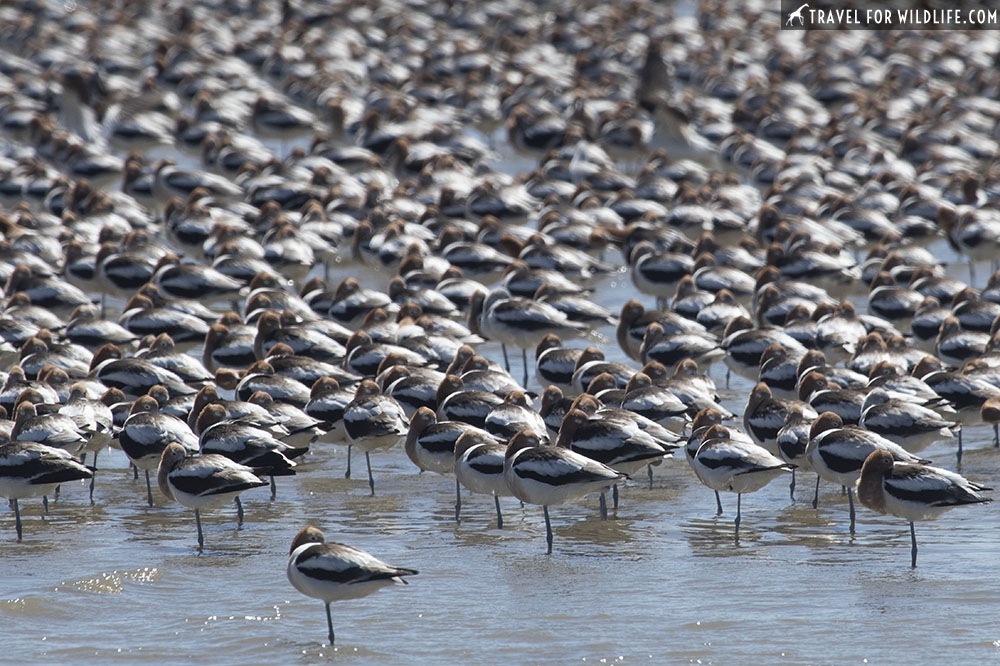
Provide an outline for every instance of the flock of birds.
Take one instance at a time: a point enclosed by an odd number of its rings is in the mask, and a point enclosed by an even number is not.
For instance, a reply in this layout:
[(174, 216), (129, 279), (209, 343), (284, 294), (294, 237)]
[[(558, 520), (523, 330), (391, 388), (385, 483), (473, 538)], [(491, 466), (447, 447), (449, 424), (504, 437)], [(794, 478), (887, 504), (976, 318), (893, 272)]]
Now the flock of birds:
[[(242, 523), (240, 494), (295, 473), (296, 460), (312, 447), (346, 444), (364, 452), (370, 491), (376, 493), (370, 454), (402, 443), (417, 468), (456, 477), (455, 519), (460, 520), (463, 489), (492, 497), (501, 529), (501, 496), (544, 507), (548, 552), (554, 542), (548, 509), (599, 492), (603, 518), (622, 485), (682, 449), (698, 480), (716, 492), (737, 493), (736, 539), (743, 496), (783, 476), (814, 472), (821, 479), (845, 487), (854, 530), (854, 495), (865, 507), (909, 520), (916, 566), (915, 523), (958, 505), (988, 503), (987, 488), (918, 456), (932, 442), (957, 439), (956, 462), (961, 465), (963, 426), (1000, 423), (1000, 271), (978, 289), (972, 263), (1000, 258), (999, 44), (990, 32), (779, 33), (775, 8), (702, 1), (694, 17), (675, 17), (655, 3), (544, 2), (545, 11), (511, 0), (478, 3), (165, 0), (121, 5), (99, 16), (76, 4), (17, 2), (0, 8), (0, 276), (1, 280), (0, 496), (10, 499), (21, 541), (20, 498), (50, 496), (75, 480), (89, 480), (92, 503), (100, 451), (119, 446), (147, 483), (193, 511), (202, 548), (201, 512), (235, 502)], [(324, 601), (332, 643), (331, 601), (362, 596), (411, 574), (305, 527), (292, 541), (287, 577), (299, 591)], [(612, 313), (593, 302), (592, 286), (623, 270), (655, 310), (633, 299)], [(724, 408), (708, 370), (718, 364), (756, 383), (741, 416)], [(944, 238), (969, 264), (969, 284), (950, 276), (928, 245)], [(330, 281), (330, 267), (363, 263), (366, 277)], [(512, 176), (501, 170), (505, 150), (534, 168)], [(503, 366), (476, 352), (487, 340), (502, 344)], [(521, 372), (511, 372), (508, 350), (521, 349)], [(531, 393), (529, 364), (542, 391)]]

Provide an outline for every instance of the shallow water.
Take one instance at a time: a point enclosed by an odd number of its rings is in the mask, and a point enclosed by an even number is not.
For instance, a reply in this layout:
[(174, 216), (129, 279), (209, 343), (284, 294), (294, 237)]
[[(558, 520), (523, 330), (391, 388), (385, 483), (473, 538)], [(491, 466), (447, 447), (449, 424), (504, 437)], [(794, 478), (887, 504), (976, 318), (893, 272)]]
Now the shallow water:
[[(555, 539), (553, 554), (546, 556), (542, 511), (504, 498), (505, 530), (496, 530), (491, 498), (463, 494), (463, 522), (454, 522), (454, 479), (417, 472), (400, 447), (373, 456), (377, 496), (369, 497), (362, 456), (354, 456), (354, 478), (345, 480), (346, 447), (316, 446), (296, 477), (281, 478), (273, 502), (265, 489), (245, 494), (246, 524), (237, 530), (235, 511), (229, 508), (204, 515), (206, 550), (198, 553), (193, 514), (154, 490), (155, 508), (146, 507), (144, 482), (134, 480), (120, 451), (102, 452), (93, 507), (83, 484), (67, 486), (46, 516), (39, 500), (22, 500), (25, 542), (14, 543), (13, 510), (0, 511), (0, 613), (7, 663), (194, 663), (218, 666), (254, 663), (636, 663), (830, 663), (967, 662), (995, 660), (1000, 656), (1000, 596), (991, 573), (997, 557), (1000, 514), (994, 505), (959, 509), (918, 527), (919, 568), (910, 569), (907, 524), (859, 508), (856, 535), (849, 534), (847, 501), (838, 488), (823, 484), (818, 511), (809, 505), (815, 476), (798, 478), (797, 501), (789, 501), (787, 479), (745, 497), (739, 541), (734, 539), (735, 496), (725, 496), (725, 515), (716, 518), (713, 493), (699, 484), (680, 454), (657, 468), (651, 490), (642, 475), (623, 489), (621, 508), (607, 521), (600, 521), (596, 499), (551, 509)], [(322, 603), (296, 593), (284, 575), (292, 535), (307, 523), (323, 529), (330, 540), (348, 543), (398, 565), (420, 570), (410, 585), (334, 606), (337, 647), (327, 645)], [(992, 447), (990, 430), (967, 428), (962, 473), (994, 486), (1000, 474), (1000, 453)], [(615, 311), (636, 292), (624, 273), (599, 283), (595, 299)], [(723, 404), (740, 415), (752, 383), (734, 375)], [(535, 160), (518, 157), (500, 142), (498, 168), (512, 174), (535, 167)], [(923, 454), (954, 470), (954, 444), (937, 443)], [(966, 268), (942, 241), (934, 247), (956, 277), (967, 279)], [(624, 360), (609, 328), (604, 330), (608, 360)], [(489, 342), (480, 351), (499, 361), (499, 346)], [(724, 387), (725, 367), (716, 363), (711, 374)], [(388, 275), (369, 276), (370, 286), (385, 286)], [(332, 284), (356, 268), (337, 266)]]
[[(897, 662), (919, 635), (921, 661), (968, 661), (997, 658), (1000, 596), (983, 578), (995, 561), (1000, 517), (993, 506), (964, 508), (918, 526), (919, 567), (909, 569), (909, 535), (905, 522), (859, 509), (856, 535), (849, 534), (846, 497), (828, 483), (822, 486), (818, 511), (809, 506), (815, 476), (798, 479), (797, 502), (789, 502), (787, 479), (745, 497), (739, 542), (733, 539), (734, 496), (724, 496), (725, 515), (716, 518), (713, 494), (697, 482), (680, 454), (657, 468), (652, 490), (642, 475), (623, 490), (621, 507), (611, 520), (600, 522), (596, 499), (551, 509), (555, 538), (553, 554), (546, 556), (542, 510), (502, 499), (506, 528), (497, 531), (490, 498), (464, 494), (462, 524), (454, 522), (454, 480), (416, 471), (400, 447), (372, 456), (377, 495), (369, 498), (362, 455), (354, 457), (353, 478), (345, 480), (346, 447), (314, 447), (299, 476), (279, 479), (277, 500), (269, 501), (266, 489), (245, 494), (246, 522), (239, 531), (231, 508), (203, 516), (207, 548), (199, 555), (192, 513), (154, 492), (155, 508), (146, 507), (143, 480), (133, 481), (123, 453), (102, 453), (94, 507), (88, 505), (85, 485), (67, 486), (46, 517), (38, 500), (22, 500), (26, 542), (14, 544), (11, 510), (3, 516), (0, 617), (8, 637), (6, 660), (19, 663), (181, 661), (216, 664), (307, 663), (329, 660), (377, 663), (552, 663), (582, 662), (801, 663)], [(295, 532), (306, 523), (321, 527), (329, 538), (363, 548), (390, 562), (420, 570), (410, 585), (334, 606), (337, 646), (329, 648), (321, 602), (300, 596), (285, 579), (287, 548)], [(990, 430), (967, 429), (963, 474), (988, 483), (1000, 476), (1000, 454), (992, 447)], [(598, 301), (613, 305), (634, 294), (626, 276), (615, 276), (599, 286)], [(740, 414), (751, 383), (734, 375), (723, 404)], [(925, 455), (954, 469), (954, 444), (937, 443)], [(724, 387), (724, 366), (717, 364), (711, 374)], [(490, 342), (483, 349), (496, 360), (500, 350)]]

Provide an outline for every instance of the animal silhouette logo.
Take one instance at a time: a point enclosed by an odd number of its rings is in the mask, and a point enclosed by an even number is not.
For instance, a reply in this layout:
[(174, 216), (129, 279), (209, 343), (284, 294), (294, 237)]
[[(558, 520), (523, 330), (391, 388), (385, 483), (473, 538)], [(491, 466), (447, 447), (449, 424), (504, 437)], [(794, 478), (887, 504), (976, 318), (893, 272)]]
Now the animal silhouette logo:
[(803, 10), (809, 6), (808, 4), (804, 4), (793, 12), (790, 13), (786, 22), (786, 25), (793, 25), (793, 23), (796, 18), (800, 21), (800, 25), (804, 27), (804, 21)]

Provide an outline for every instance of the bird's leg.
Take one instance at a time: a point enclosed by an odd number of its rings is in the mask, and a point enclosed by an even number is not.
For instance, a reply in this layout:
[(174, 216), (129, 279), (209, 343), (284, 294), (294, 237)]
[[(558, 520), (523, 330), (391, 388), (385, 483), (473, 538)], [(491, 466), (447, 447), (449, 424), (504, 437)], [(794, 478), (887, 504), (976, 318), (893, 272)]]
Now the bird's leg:
[(619, 507), (619, 492), (617, 484), (614, 484), (612, 489), (613, 509), (615, 511), (617, 511)]
[(198, 537), (199, 551), (203, 550), (204, 541), (203, 536), (202, 528), (200, 518), (200, 511), (197, 509), (195, 509), (196, 524), (198, 533)]
[(795, 469), (793, 469), (791, 473), (791, 479), (789, 489), (790, 487), (790, 498), (793, 503), (794, 501), (794, 492), (796, 483), (795, 478)]
[(461, 499), (461, 487), (460, 482), (456, 478), (456, 494), (455, 513), (455, 517), (456, 523), (460, 523)]
[(546, 525), (547, 554), (551, 554), (552, 550), (553, 536), (547, 504), (543, 508)]
[(238, 527), (241, 527), (244, 521), (244, 512), (240, 498), (237, 495), (234, 500), (237, 510), (238, 522)]
[(994, 438), (993, 442), (994, 448), (1000, 447), (1000, 424), (994, 424), (993, 428), (994, 432)]
[(600, 505), (601, 519), (606, 521), (608, 516), (605, 492), (602, 491), (600, 494)]
[(911, 568), (915, 568), (917, 559), (917, 545), (916, 541), (915, 532), (914, 522), (910, 520), (911, 542)]
[(527, 389), (528, 381), (527, 354), (526, 349), (522, 349), (523, 371), (524, 372), (523, 379), (523, 386)]
[(961, 468), (961, 462), (963, 454), (963, 434), (962, 436), (963, 429), (959, 426), (958, 433), (958, 440), (957, 461), (957, 467)]
[(133, 472), (133, 481), (138, 480), (138, 470), (137, 466), (134, 465), (134, 463), (130, 463), (131, 468)]
[(350, 479), (351, 475), (351, 461), (352, 445), (348, 444), (347, 458), (348, 458), (346, 471), (345, 476), (346, 479)]
[(89, 492), (90, 502), (92, 506), (94, 503), (94, 491), (95, 481), (97, 466), (97, 461), (98, 451), (94, 451), (93, 462), (93, 471), (92, 476), (90, 482)]
[(495, 505), (497, 517), (497, 529), (503, 529), (503, 520), (500, 507), (499, 496), (494, 494)]
[(16, 497), (12, 500), (15, 513), (15, 526), (17, 538), (18, 543), (22, 541), (22, 524), (20, 515), (18, 501)]
[(510, 372), (510, 365), (506, 348), (505, 344), (501, 342), (501, 347), (504, 360), (505, 368), (508, 373)]
[(855, 533), (855, 508), (853, 498), (853, 492), (851, 488), (847, 488), (847, 494), (849, 502), (850, 520), (850, 531), (852, 535)]
[(271, 475), (270, 478), (271, 500), (273, 501), (276, 496), (276, 488), (275, 479), (273, 475)]
[(149, 475), (149, 471), (147, 470), (143, 473), (145, 473), (145, 478), (147, 489), (147, 498), (148, 504), (151, 508), (153, 505), (153, 500), (151, 491), (151, 487)]
[(331, 647), (333, 647), (335, 638), (333, 629), (331, 613), (330, 606), (330, 602), (325, 602), (325, 607), (328, 624), (328, 637)]
[(718, 491), (714, 491), (717, 502), (717, 516), (723, 515), (723, 510), (721, 502), (721, 498)]
[(650, 463), (647, 467), (647, 471), (649, 483), (649, 489), (652, 490), (653, 488), (653, 467)]
[(816, 487), (814, 497), (812, 505), (815, 510), (818, 506), (818, 495), (819, 491), (820, 479), (819, 475), (817, 475)]
[(371, 496), (375, 496), (374, 486), (374, 482), (370, 462), (370, 457), (369, 452), (365, 451), (365, 455), (368, 473), (370, 492)]
[(48, 502), (48, 498), (47, 495), (43, 495), (43, 512), (47, 514), (49, 510)]

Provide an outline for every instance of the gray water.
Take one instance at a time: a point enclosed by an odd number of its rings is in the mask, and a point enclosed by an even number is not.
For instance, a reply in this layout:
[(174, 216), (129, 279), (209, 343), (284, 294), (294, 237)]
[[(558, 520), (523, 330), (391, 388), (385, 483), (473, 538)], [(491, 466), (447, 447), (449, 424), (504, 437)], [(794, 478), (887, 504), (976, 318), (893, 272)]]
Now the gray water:
[[(68, 486), (44, 517), (40, 500), (23, 500), (25, 543), (14, 544), (13, 511), (5, 511), (0, 524), (0, 610), (6, 663), (187, 662), (213, 664), (349, 662), (356, 663), (879, 663), (995, 660), (1000, 652), (1000, 596), (993, 581), (1000, 517), (994, 506), (959, 508), (937, 521), (918, 524), (919, 567), (911, 571), (907, 523), (859, 509), (856, 535), (849, 533), (846, 496), (830, 484), (822, 485), (818, 511), (810, 503), (815, 475), (801, 475), (793, 504), (784, 478), (744, 498), (739, 542), (734, 540), (735, 495), (724, 495), (725, 515), (716, 518), (713, 493), (699, 484), (680, 454), (657, 468), (652, 490), (643, 476), (625, 487), (619, 511), (601, 522), (595, 498), (551, 509), (555, 538), (553, 554), (546, 556), (542, 509), (504, 499), (505, 529), (496, 530), (491, 498), (464, 494), (462, 524), (454, 523), (454, 478), (418, 473), (400, 447), (372, 456), (377, 496), (369, 497), (362, 456), (355, 455), (353, 479), (345, 479), (346, 447), (316, 445), (296, 477), (279, 478), (276, 501), (263, 489), (244, 494), (247, 521), (239, 531), (231, 507), (204, 515), (206, 549), (198, 553), (193, 513), (164, 499), (154, 487), (155, 507), (146, 507), (144, 482), (133, 480), (123, 453), (114, 450), (100, 455), (95, 506), (89, 505), (84, 484)], [(306, 523), (323, 529), (329, 540), (352, 544), (395, 564), (420, 570), (410, 582), (364, 599), (334, 604), (335, 648), (328, 647), (322, 602), (299, 595), (284, 576), (291, 537)], [(1000, 474), (1000, 453), (993, 448), (989, 429), (967, 428), (962, 474), (993, 485)], [(615, 276), (598, 288), (598, 301), (613, 308), (636, 293), (626, 276)], [(723, 404), (741, 414), (751, 383), (734, 375)], [(937, 443), (925, 455), (954, 470), (954, 443)], [(724, 387), (724, 365), (716, 364), (711, 375)], [(486, 355), (499, 360), (499, 349), (492, 343), (483, 346)], [(625, 361), (613, 343), (608, 355)]]
[[(839, 488), (823, 484), (818, 511), (810, 503), (815, 475), (803, 474), (793, 503), (784, 478), (744, 498), (740, 540), (734, 540), (735, 495), (724, 496), (725, 514), (716, 518), (713, 492), (699, 484), (680, 454), (657, 467), (652, 490), (642, 476), (624, 487), (620, 510), (601, 522), (595, 498), (551, 509), (555, 550), (547, 556), (541, 508), (504, 500), (505, 529), (496, 529), (491, 498), (464, 494), (462, 524), (454, 522), (454, 478), (418, 473), (400, 447), (373, 455), (377, 496), (369, 497), (362, 456), (355, 456), (353, 479), (345, 479), (346, 447), (315, 445), (295, 477), (279, 479), (275, 501), (262, 489), (244, 494), (247, 521), (239, 530), (231, 507), (203, 515), (206, 549), (198, 552), (193, 512), (166, 501), (154, 486), (155, 507), (146, 506), (144, 482), (134, 480), (120, 451), (102, 452), (93, 507), (84, 484), (66, 485), (46, 516), (39, 500), (22, 500), (25, 542), (14, 543), (13, 510), (0, 511), (0, 621), (4, 664), (196, 663), (217, 666), (263, 663), (466, 664), (599, 663), (798, 664), (982, 662), (1000, 659), (1000, 597), (995, 580), (1000, 514), (995, 505), (961, 508), (917, 527), (919, 567), (909, 568), (909, 532), (904, 521), (859, 509), (856, 534), (849, 533), (847, 500)], [(285, 571), (291, 538), (306, 523), (322, 528), (329, 539), (362, 548), (393, 564), (420, 570), (410, 583), (367, 598), (333, 605), (337, 647), (328, 646), (322, 603), (302, 596), (287, 582)], [(1000, 477), (1000, 456), (986, 427), (966, 428), (962, 474), (994, 486)], [(651, 308), (653, 299), (639, 296), (625, 274), (599, 284), (595, 299), (615, 311), (632, 296)], [(741, 415), (751, 383), (737, 376), (723, 393), (725, 406)], [(500, 168), (511, 173), (533, 168), (536, 160), (516, 157), (502, 142)], [(922, 454), (954, 470), (954, 443), (938, 443)], [(941, 240), (934, 249), (956, 277), (967, 279), (966, 270)], [(609, 329), (604, 329), (608, 359), (625, 361)], [(384, 286), (389, 276), (367, 275), (367, 286)], [(499, 361), (499, 347), (488, 342), (480, 351)], [(711, 375), (725, 387), (724, 365), (716, 364)], [(331, 282), (358, 269), (341, 265)]]

